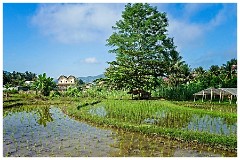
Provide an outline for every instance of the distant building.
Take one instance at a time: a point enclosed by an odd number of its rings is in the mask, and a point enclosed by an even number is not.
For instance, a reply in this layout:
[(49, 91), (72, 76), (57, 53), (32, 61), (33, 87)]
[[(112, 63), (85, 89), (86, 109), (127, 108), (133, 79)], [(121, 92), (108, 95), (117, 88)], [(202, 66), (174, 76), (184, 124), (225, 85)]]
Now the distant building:
[(63, 75), (61, 75), (58, 79), (57, 86), (59, 90), (67, 90), (68, 87), (71, 86), (75, 85), (76, 81), (76, 78), (75, 77), (71, 75), (68, 77), (67, 77)]
[(93, 85), (93, 83), (89, 83), (85, 84), (85, 89), (90, 89)]
[(25, 84), (27, 85), (31, 85), (35, 82), (33, 81), (25, 81)]

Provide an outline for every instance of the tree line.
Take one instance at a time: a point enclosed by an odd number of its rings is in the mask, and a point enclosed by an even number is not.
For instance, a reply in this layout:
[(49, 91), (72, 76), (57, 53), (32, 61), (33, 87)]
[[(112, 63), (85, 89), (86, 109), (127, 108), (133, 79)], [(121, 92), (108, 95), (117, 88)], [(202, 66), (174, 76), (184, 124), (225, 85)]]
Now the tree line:
[(10, 84), (8, 85), (15, 86), (23, 86), (25, 85), (25, 81), (35, 81), (37, 78), (37, 74), (27, 71), (23, 73), (14, 71), (11, 73), (12, 72), (3, 71), (3, 85)]

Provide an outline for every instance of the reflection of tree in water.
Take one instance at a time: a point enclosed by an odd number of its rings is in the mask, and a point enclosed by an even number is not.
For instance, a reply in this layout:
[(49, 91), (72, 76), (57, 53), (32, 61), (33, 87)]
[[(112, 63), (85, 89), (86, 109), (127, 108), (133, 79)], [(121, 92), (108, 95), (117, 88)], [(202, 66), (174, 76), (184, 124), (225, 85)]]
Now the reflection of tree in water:
[(14, 113), (23, 112), (29, 113), (35, 111), (36, 109), (36, 107), (34, 106), (19, 106), (21, 107), (17, 107), (5, 108), (3, 110), (3, 117), (7, 117), (6, 116), (14, 114)]
[(38, 121), (36, 122), (39, 124), (44, 126), (45, 128), (47, 124), (47, 122), (49, 122), (53, 121), (53, 120), (52, 116), (51, 118), (52, 115), (49, 110), (50, 108), (47, 106), (43, 106), (45, 107), (40, 107), (38, 110), (39, 115), (40, 117)]

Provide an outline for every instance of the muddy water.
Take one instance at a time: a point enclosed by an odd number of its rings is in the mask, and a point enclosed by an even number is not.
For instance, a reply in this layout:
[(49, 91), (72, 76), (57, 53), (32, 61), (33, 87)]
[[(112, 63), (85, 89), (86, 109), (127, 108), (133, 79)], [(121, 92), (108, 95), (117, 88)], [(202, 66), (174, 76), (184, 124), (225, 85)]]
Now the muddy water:
[(33, 157), (56, 156), (60, 157), (67, 156), (76, 156), (85, 157), (89, 156), (93, 157), (105, 157), (109, 156), (113, 157), (118, 156), (133, 156), (137, 157), (141, 156), (165, 156), (178, 157), (185, 156), (183, 157), (193, 156), (197, 157), (216, 156), (236, 156), (236, 153), (229, 152), (210, 148), (191, 143), (182, 143), (164, 138), (144, 135), (138, 133), (126, 132), (119, 130), (95, 127), (79, 121), (72, 119), (63, 113), (59, 108), (53, 106), (49, 107), (47, 106), (29, 107), (24, 106), (16, 109), (4, 109), (3, 128), (3, 156), (24, 157)]

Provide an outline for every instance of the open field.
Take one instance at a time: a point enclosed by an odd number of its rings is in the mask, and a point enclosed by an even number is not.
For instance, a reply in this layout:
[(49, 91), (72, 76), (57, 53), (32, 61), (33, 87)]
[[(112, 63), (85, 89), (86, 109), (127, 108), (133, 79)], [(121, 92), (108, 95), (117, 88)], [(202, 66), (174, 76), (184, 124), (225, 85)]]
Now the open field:
[[(106, 155), (111, 156), (236, 156), (237, 149), (237, 121), (236, 104), (231, 105), (227, 104), (222, 105), (218, 104), (205, 104), (198, 101), (194, 106), (192, 102), (173, 102), (162, 100), (140, 100), (140, 101), (124, 99), (125, 100), (110, 99), (76, 98), (63, 97), (57, 98), (49, 98), (33, 95), (14, 94), (5, 99), (3, 104), (4, 110), (4, 156), (102, 156)], [(100, 146), (105, 146), (104, 152), (95, 152), (91, 146), (99, 146), (99, 150), (104, 149)], [(50, 139), (55, 142), (51, 144), (47, 144)], [(16, 127), (16, 124), (22, 125), (22, 128)], [(83, 126), (88, 126), (85, 131)], [(26, 150), (26, 145), (28, 145), (29, 150)], [(99, 135), (95, 135), (99, 132), (103, 133)], [(75, 141), (81, 141), (81, 143), (75, 143)], [(37, 136), (38, 139), (32, 138)]]

